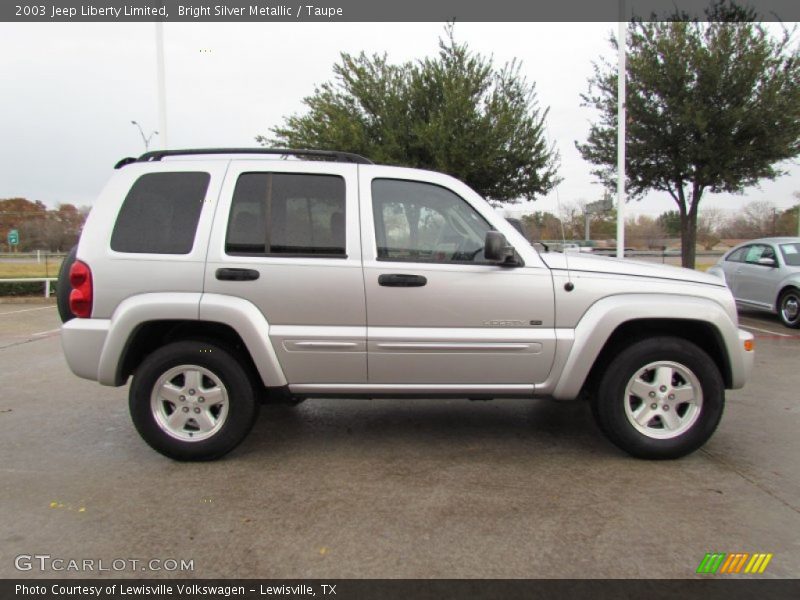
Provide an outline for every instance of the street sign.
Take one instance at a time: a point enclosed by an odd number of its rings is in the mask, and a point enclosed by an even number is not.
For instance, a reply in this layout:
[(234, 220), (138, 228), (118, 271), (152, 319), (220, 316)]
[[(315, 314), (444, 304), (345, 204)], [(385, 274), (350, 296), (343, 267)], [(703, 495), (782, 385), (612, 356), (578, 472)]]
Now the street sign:
[(19, 244), (19, 233), (17, 229), (11, 229), (8, 233), (7, 239), (10, 246), (15, 246)]
[(613, 203), (611, 199), (604, 199), (606, 198), (590, 203), (586, 205), (585, 212), (594, 214), (606, 212), (610, 212), (613, 207)]

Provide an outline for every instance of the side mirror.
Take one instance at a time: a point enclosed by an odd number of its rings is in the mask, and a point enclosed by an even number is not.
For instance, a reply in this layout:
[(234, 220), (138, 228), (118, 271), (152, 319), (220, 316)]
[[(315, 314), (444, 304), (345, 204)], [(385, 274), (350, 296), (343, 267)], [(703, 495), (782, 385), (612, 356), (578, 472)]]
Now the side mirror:
[(512, 263), (514, 256), (514, 249), (508, 243), (504, 235), (497, 231), (487, 231), (484, 246), (484, 256), (486, 260), (499, 263)]
[(759, 265), (771, 267), (776, 267), (777, 265), (776, 259), (772, 257), (762, 257), (755, 262)]

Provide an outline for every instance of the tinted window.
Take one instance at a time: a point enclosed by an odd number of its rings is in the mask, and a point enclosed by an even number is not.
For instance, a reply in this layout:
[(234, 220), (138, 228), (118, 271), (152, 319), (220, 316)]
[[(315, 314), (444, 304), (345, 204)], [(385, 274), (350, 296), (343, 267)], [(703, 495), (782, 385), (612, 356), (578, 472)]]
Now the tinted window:
[(780, 247), (786, 265), (791, 266), (800, 266), (800, 243), (790, 243), (788, 244), (781, 244)]
[(138, 178), (124, 200), (111, 237), (111, 247), (113, 251), (131, 253), (186, 254), (191, 252), (199, 219), (210, 178), (209, 173), (197, 172), (148, 173)]
[(402, 180), (377, 179), (372, 182), (373, 209), (377, 242), (378, 260), (385, 260), (419, 262), (454, 262), (463, 263), (484, 262), (483, 249), (486, 232), (491, 230), (491, 226), (463, 199), (448, 189), (436, 185)]
[(264, 255), (324, 256), (345, 257), (345, 182), (339, 176), (274, 173), (245, 173), (238, 178), (232, 202), (226, 239), (227, 254)]

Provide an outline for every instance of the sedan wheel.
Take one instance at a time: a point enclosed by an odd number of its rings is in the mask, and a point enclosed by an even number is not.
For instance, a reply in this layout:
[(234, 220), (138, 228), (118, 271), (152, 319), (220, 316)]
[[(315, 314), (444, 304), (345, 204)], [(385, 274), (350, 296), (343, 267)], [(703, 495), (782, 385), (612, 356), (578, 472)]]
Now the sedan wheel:
[(800, 292), (793, 288), (784, 292), (779, 299), (779, 317), (784, 325), (791, 328), (796, 328), (800, 327)]

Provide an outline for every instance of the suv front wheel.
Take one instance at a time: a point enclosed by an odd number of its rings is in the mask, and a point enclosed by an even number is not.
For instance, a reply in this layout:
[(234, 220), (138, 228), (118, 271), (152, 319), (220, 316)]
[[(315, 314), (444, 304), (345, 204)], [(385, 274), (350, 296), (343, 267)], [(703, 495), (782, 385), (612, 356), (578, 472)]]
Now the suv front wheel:
[(251, 379), (231, 352), (216, 345), (197, 341), (183, 341), (169, 344), (158, 349), (145, 359), (136, 371), (130, 390), (129, 405), (132, 420), (143, 439), (158, 452), (177, 460), (208, 460), (217, 458), (232, 450), (244, 439), (254, 423), (259, 408)]
[(607, 367), (592, 403), (593, 412), (600, 428), (613, 443), (635, 457), (653, 459), (671, 459), (687, 455), (702, 446), (714, 432), (721, 418), (724, 406), (724, 385), (719, 370), (711, 357), (696, 345), (684, 339), (672, 337), (654, 337), (636, 342), (618, 354)]

